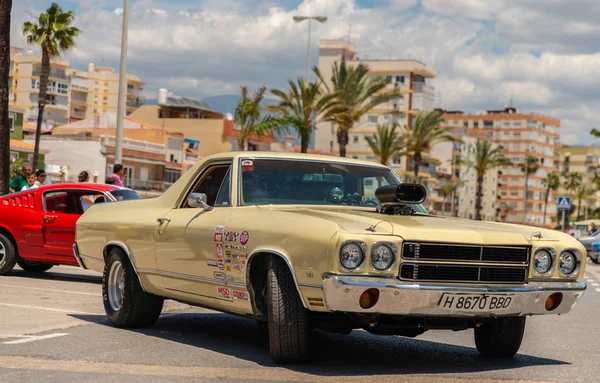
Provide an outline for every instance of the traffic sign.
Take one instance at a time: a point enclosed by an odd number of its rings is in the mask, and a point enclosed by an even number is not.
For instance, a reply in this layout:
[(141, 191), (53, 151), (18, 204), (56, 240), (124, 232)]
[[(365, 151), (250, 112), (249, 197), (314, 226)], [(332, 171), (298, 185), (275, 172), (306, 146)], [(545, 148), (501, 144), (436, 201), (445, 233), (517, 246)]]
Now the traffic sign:
[(566, 197), (562, 196), (564, 197), (558, 197), (557, 205), (559, 210), (570, 210), (571, 206), (571, 199), (570, 197)]

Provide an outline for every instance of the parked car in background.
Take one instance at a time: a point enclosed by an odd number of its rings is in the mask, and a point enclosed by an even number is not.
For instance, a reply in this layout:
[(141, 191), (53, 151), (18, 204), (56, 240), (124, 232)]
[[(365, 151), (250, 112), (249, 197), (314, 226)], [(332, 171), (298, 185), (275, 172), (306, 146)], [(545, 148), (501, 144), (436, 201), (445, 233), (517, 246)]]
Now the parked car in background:
[(600, 241), (598, 242), (593, 242), (591, 245), (590, 249), (587, 253), (588, 257), (596, 264), (600, 263)]
[(0, 197), (0, 275), (10, 272), (16, 264), (27, 272), (43, 272), (58, 264), (71, 265), (79, 265), (72, 251), (75, 238), (75, 227), (77, 221), (83, 213), (93, 205), (108, 202), (136, 199), (140, 198), (137, 193), (129, 189), (111, 185), (82, 183), (64, 183), (45, 186)]
[(599, 263), (597, 255), (595, 258), (591, 256), (590, 252), (594, 251), (593, 250), (592, 247), (593, 243), (598, 242), (600, 242), (600, 229), (593, 234), (594, 235), (588, 236), (583, 236), (578, 239), (578, 240), (584, 247), (587, 253), (587, 256), (591, 258), (595, 263)]
[(568, 314), (587, 288), (582, 278), (585, 266), (583, 246), (571, 236), (555, 231), (526, 226), (449, 218), (428, 214), (422, 205), (426, 192), (421, 185), (405, 184), (390, 168), (375, 163), (335, 157), (280, 153), (239, 152), (214, 155), (201, 160), (158, 198), (103, 205), (90, 210), (78, 222), (74, 251), (83, 267), (103, 273), (102, 295), (105, 311), (111, 323), (119, 327), (151, 326), (160, 315), (164, 299), (171, 299), (255, 319), (268, 324), (271, 356), (281, 364), (307, 360), (312, 328), (347, 334), (357, 328), (381, 335), (417, 336), (428, 330), (474, 330), (476, 348), (485, 356), (513, 357), (520, 347), (527, 315)]

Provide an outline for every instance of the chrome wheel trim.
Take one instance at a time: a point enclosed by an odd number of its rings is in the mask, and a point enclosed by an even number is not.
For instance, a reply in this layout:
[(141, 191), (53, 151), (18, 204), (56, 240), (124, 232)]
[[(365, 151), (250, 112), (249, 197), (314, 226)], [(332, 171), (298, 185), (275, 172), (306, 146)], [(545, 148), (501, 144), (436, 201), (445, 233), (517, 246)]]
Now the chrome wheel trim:
[(108, 277), (108, 281), (107, 292), (109, 303), (113, 311), (119, 311), (122, 306), (125, 284), (125, 276), (123, 266), (120, 261), (115, 261), (111, 266)]

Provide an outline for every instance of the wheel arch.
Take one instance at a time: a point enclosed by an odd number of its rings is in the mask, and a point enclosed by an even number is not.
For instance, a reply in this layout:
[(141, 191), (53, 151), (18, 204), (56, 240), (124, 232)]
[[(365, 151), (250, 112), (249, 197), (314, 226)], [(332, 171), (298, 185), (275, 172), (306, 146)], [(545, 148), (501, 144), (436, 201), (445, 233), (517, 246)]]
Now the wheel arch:
[(130, 252), (126, 244), (122, 242), (118, 241), (111, 241), (106, 244), (103, 250), (103, 259), (106, 265), (106, 261), (108, 256), (113, 249), (120, 249), (127, 257), (137, 277), (141, 287), (146, 293), (146, 290), (143, 285), (141, 277), (136, 267)]
[(0, 233), (6, 236), (11, 242), (14, 247), (16, 254), (18, 259), (20, 259), (19, 251), (17, 242), (15, 237), (13, 233), (6, 227), (0, 224)]
[(298, 281), (292, 264), (287, 256), (278, 251), (269, 249), (258, 249), (249, 255), (246, 273), (246, 287), (250, 295), (250, 299), (254, 313), (259, 316), (266, 316), (266, 303), (261, 302), (265, 296), (261, 294), (266, 292), (266, 272), (268, 268), (269, 260), (272, 256), (280, 258), (286, 263), (294, 281), (295, 286), (303, 306), (308, 309), (302, 293), (299, 287)]

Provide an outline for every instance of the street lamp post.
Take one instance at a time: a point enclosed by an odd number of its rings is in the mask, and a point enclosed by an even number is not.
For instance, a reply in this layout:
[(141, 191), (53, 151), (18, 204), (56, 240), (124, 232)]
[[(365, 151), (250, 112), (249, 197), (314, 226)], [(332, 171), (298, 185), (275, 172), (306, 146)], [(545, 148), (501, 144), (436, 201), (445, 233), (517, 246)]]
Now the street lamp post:
[(310, 49), (311, 27), (311, 20), (316, 20), (322, 23), (327, 22), (327, 17), (323, 16), (294, 16), (293, 18), (294, 22), (299, 23), (305, 20), (308, 20), (308, 35), (307, 58), (306, 81), (309, 82), (310, 65)]
[(128, 40), (128, 29), (129, 7), (129, 0), (124, 0), (123, 15), (123, 20), (120, 63), (119, 76), (119, 86), (117, 112), (117, 121), (115, 143), (115, 149), (114, 164), (122, 164), (122, 150), (123, 130), (125, 111), (125, 100), (127, 88), (126, 79), (127, 44)]

